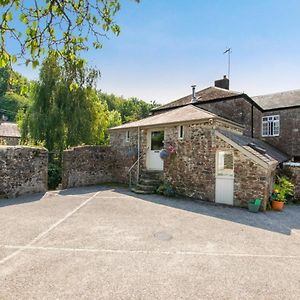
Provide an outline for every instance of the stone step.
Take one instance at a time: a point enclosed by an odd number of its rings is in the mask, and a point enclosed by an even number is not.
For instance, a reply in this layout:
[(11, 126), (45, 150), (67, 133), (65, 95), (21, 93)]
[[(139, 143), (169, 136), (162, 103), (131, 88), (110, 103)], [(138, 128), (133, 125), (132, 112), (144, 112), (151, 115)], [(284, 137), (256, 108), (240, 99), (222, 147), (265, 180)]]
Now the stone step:
[(162, 172), (153, 171), (149, 171), (145, 172), (143, 171), (140, 176), (141, 178), (146, 179), (161, 180), (163, 175)]
[(144, 185), (139, 183), (138, 185), (137, 183), (137, 189), (140, 190), (148, 192), (155, 192), (157, 188), (155, 184), (154, 186), (152, 185)]
[(131, 191), (137, 194), (152, 194), (155, 193), (151, 191), (147, 191), (141, 190), (137, 188), (132, 188)]
[(140, 178), (140, 184), (145, 185), (155, 186), (159, 186), (161, 182), (161, 180), (155, 179), (144, 178)]

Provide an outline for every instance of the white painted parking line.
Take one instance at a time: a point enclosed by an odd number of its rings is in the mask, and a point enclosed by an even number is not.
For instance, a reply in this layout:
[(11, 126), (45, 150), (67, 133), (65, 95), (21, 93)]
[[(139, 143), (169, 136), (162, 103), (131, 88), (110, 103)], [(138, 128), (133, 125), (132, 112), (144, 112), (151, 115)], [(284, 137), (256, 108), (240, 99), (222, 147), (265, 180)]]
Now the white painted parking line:
[(27, 248), (33, 245), (33, 244), (41, 239), (51, 231), (54, 229), (70, 217), (80, 209), (96, 197), (101, 191), (99, 191), (97, 192), (74, 209), (63, 217), (63, 218), (59, 220), (48, 228), (48, 229), (41, 233), (30, 242), (26, 245), (14, 252), (9, 255), (1, 260), (0, 261), (0, 265), (4, 263), (17, 255), (23, 251)]
[(55, 247), (32, 246), (28, 245), (24, 246), (12, 245), (2, 245), (1, 247), (8, 249), (30, 250), (53, 251), (71, 252), (92, 253), (101, 253), (124, 254), (131, 254), (129, 253), (138, 254), (161, 255), (177, 255), (198, 256), (231, 257), (242, 257), (265, 258), (300, 259), (300, 255), (284, 255), (262, 254), (241, 253), (211, 252), (184, 251), (166, 251), (144, 250), (138, 250), (108, 249), (86, 248), (77, 248)]

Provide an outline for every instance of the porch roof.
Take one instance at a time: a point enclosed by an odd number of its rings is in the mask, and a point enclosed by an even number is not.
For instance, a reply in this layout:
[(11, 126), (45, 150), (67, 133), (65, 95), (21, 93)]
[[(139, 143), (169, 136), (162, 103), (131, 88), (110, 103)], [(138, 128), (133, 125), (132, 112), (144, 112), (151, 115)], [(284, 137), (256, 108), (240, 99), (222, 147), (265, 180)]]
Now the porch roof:
[(142, 119), (138, 121), (128, 123), (115, 127), (114, 127), (109, 130), (113, 130), (126, 129), (140, 127), (146, 127), (164, 125), (178, 123), (184, 123), (193, 121), (197, 121), (211, 119), (219, 119), (224, 121), (236, 125), (234, 126), (242, 127), (241, 125), (221, 117), (215, 114), (209, 112), (203, 109), (197, 107), (191, 104), (186, 106), (181, 107), (159, 114)]
[(264, 163), (268, 165), (276, 165), (283, 162), (288, 160), (290, 158), (286, 154), (282, 152), (263, 141), (240, 134), (229, 131), (222, 129), (218, 129), (218, 136), (224, 139), (224, 137), (231, 141), (232, 146), (235, 147), (235, 145), (239, 147), (239, 150), (243, 150), (246, 155), (254, 157)]

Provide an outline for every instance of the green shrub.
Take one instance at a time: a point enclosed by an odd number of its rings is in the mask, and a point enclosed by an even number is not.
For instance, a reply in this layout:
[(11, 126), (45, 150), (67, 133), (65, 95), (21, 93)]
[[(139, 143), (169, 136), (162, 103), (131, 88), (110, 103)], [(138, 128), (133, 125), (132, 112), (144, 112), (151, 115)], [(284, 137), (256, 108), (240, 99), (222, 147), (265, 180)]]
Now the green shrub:
[(62, 170), (61, 165), (57, 162), (50, 162), (48, 168), (48, 189), (51, 190), (55, 190), (61, 182), (62, 178)]
[(175, 195), (175, 191), (171, 184), (167, 182), (166, 182), (162, 184), (158, 187), (158, 188), (156, 192), (157, 192), (157, 194), (163, 195), (167, 197), (174, 197)]

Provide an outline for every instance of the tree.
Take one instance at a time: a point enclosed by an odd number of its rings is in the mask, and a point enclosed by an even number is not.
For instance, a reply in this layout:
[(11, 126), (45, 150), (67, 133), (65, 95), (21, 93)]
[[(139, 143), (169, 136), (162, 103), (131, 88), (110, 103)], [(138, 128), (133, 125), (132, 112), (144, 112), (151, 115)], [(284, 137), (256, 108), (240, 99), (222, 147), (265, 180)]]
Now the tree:
[(119, 124), (120, 120), (109, 112), (106, 105), (100, 101), (95, 88), (95, 81), (99, 75), (98, 71), (84, 67), (79, 67), (76, 63), (70, 62), (61, 67), (55, 57), (49, 57), (42, 65), (39, 80), (32, 89), (31, 105), (22, 119), (22, 114), (20, 114), (19, 121), (21, 125), (22, 136), (23, 140), (30, 140), (38, 142), (45, 141), (45, 147), (50, 151), (56, 151), (61, 152), (66, 148), (83, 144), (102, 144), (107, 142), (107, 127), (111, 124)]
[(127, 99), (111, 94), (110, 95), (105, 93), (99, 92), (99, 97), (104, 104), (105, 102), (109, 110), (117, 110), (120, 114), (122, 119), (122, 123), (127, 122), (135, 121), (143, 118), (148, 117), (152, 109), (159, 106), (155, 101), (148, 103), (135, 97)]
[[(39, 64), (40, 57), (49, 56), (62, 57), (68, 60), (74, 61), (78, 64), (82, 64), (83, 60), (79, 58), (79, 53), (88, 50), (90, 45), (96, 49), (102, 48), (101, 39), (110, 31), (119, 36), (120, 30), (119, 25), (115, 23), (114, 18), (117, 13), (121, 9), (120, 0), (43, 0), (39, 1), (11, 0), (0, 0), (1, 15), (0, 28), (0, 68), (13, 63), (20, 59), (25, 59), (26, 64), (30, 64), (34, 67)], [(17, 50), (12, 52), (7, 48), (7, 42), (16, 41), (17, 45)], [(21, 29), (26, 27), (26, 31)]]
[(28, 105), (28, 99), (23, 96), (17, 94), (13, 92), (7, 92), (6, 94), (1, 97), (0, 98), (0, 116), (4, 115), (9, 118), (7, 119), (10, 121), (16, 121), (16, 116), (19, 110), (21, 109), (25, 109)]

